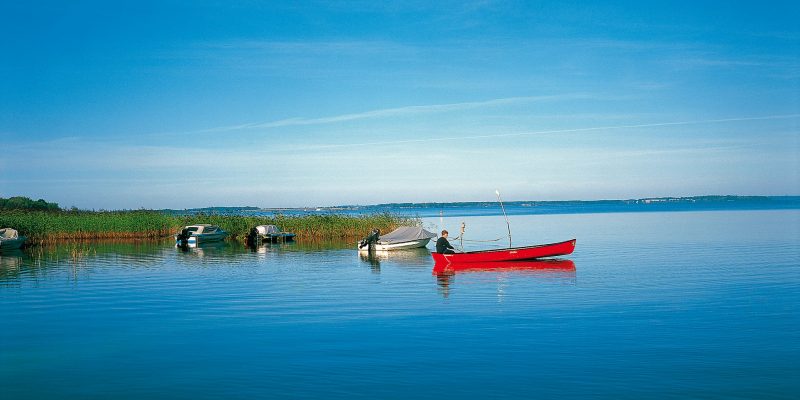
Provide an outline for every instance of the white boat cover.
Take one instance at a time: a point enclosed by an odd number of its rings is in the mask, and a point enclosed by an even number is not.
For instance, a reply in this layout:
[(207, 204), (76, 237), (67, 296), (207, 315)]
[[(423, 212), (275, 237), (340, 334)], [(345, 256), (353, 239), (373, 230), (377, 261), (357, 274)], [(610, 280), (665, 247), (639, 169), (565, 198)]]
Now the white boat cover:
[(275, 225), (260, 225), (256, 227), (256, 228), (259, 234), (265, 235), (270, 234), (276, 234), (281, 232), (279, 228)]
[(379, 240), (382, 243), (395, 243), (412, 241), (433, 238), (437, 236), (436, 234), (425, 230), (419, 227), (400, 227), (385, 235), (380, 235)]
[(0, 229), (0, 239), (17, 239), (18, 237), (18, 231), (14, 229), (10, 228), (2, 228), (4, 229)]

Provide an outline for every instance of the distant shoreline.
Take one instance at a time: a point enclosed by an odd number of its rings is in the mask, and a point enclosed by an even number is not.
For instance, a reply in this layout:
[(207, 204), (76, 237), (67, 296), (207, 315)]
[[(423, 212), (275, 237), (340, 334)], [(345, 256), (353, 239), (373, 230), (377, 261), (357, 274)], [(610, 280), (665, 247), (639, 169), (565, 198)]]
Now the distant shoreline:
[[(510, 201), (503, 202), (509, 214), (561, 214), (584, 213), (681, 211), (750, 210), (791, 209), (800, 209), (800, 196), (752, 196), (711, 195), (707, 196), (673, 197), (658, 197), (618, 200)], [(307, 215), (330, 214), (365, 215), (386, 213), (403, 215), (410, 217), (429, 217), (443, 214), (452, 216), (461, 215), (494, 215), (501, 212), (497, 201), (489, 202), (456, 202), (398, 203), (386, 203), (371, 205), (341, 205), (337, 206), (284, 208), (236, 207), (210, 207), (179, 210), (169, 209), (159, 210), (168, 214), (181, 215), (210, 214), (233, 215)]]

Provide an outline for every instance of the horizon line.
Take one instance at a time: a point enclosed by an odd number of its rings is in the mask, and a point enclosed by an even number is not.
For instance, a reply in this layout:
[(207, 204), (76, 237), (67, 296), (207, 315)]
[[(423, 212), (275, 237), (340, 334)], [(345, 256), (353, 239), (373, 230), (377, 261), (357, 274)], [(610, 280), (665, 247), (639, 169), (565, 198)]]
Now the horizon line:
[[(155, 211), (167, 210), (172, 211), (217, 209), (248, 209), (271, 210), (299, 210), (316, 208), (325, 209), (351, 207), (364, 207), (387, 206), (407, 204), (414, 205), (437, 204), (458, 204), (481, 203), (495, 203), (496, 201), (460, 201), (440, 202), (436, 201), (424, 202), (398, 202), (367, 204), (344, 204), (323, 206), (319, 205), (311, 206), (279, 207), (262, 207), (249, 205), (245, 206), (218, 206), (196, 207), (181, 209), (163, 208), (165, 209), (151, 209)], [(800, 199), (800, 194), (786, 195), (738, 195), (728, 194), (724, 195), (712, 194), (707, 195), (675, 196), (655, 196), (635, 198), (619, 198), (587, 199), (551, 200), (535, 200), (531, 199), (523, 200), (504, 200), (504, 203), (535, 202), (542, 203), (577, 202), (627, 201), (642, 200), (675, 199), (681, 200), (703, 198), (761, 198), (765, 199), (772, 198), (796, 198)]]

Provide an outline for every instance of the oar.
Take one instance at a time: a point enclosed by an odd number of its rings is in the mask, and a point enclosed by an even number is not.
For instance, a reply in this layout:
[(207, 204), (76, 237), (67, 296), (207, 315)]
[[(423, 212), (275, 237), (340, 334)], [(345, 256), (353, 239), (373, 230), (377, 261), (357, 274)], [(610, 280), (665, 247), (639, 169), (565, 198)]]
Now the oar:
[(499, 190), (496, 190), (496, 194), (500, 203), (507, 225), (509, 242), (509, 248), (513, 247), (512, 246), (512, 240), (510, 228), (510, 224), (508, 220), (500, 194)]

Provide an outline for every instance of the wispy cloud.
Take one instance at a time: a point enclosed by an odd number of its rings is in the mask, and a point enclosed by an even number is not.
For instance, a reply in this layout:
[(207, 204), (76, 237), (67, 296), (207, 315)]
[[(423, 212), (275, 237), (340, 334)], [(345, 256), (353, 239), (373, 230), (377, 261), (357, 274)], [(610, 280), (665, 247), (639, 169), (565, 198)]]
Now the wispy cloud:
[(641, 124), (588, 127), (578, 128), (522, 132), (508, 133), (501, 133), (465, 136), (437, 137), (389, 141), (382, 141), (340, 144), (319, 145), (309, 147), (315, 149), (353, 147), (376, 146), (416, 143), (482, 139), (497, 138), (520, 137), (538, 135), (572, 133), (629, 129), (695, 125), (750, 121), (769, 120), (787, 119), (800, 118), (800, 114), (789, 114), (785, 115), (780, 115), (702, 120), (687, 121), (665, 122)]
[(686, 69), (721, 68), (729, 69), (746, 68), (758, 69), (763, 72), (768, 71), (772, 73), (781, 71), (790, 72), (796, 71), (800, 66), (798, 58), (784, 55), (756, 54), (743, 54), (734, 56), (729, 54), (724, 54), (719, 51), (711, 51), (707, 49), (698, 49), (698, 50), (681, 53), (669, 58), (665, 59), (664, 62), (671, 66)]
[(566, 100), (591, 98), (585, 94), (569, 94), (567, 95), (539, 96), (516, 97), (496, 99), (484, 101), (429, 105), (411, 106), (374, 110), (360, 113), (346, 114), (332, 117), (314, 118), (297, 118), (252, 125), (248, 128), (267, 128), (298, 125), (314, 125), (334, 123), (357, 120), (390, 117), (412, 115), (426, 113), (436, 113), (457, 111), (529, 102)]
[(589, 99), (596, 98), (598, 96), (584, 93), (536, 96), (528, 96), (501, 98), (482, 101), (410, 106), (371, 110), (362, 112), (315, 118), (301, 117), (256, 123), (246, 123), (185, 132), (185, 134), (219, 132), (229, 132), (253, 129), (264, 129), (293, 126), (322, 125), (370, 119), (386, 118), (402, 116), (411, 116), (420, 114), (441, 113), (517, 104), (525, 103)]
[[(379, 54), (404, 54), (417, 51), (417, 47), (392, 41), (380, 40), (331, 40), (309, 41), (282, 41), (240, 40), (238, 41), (216, 42), (206, 42), (196, 45), (199, 50), (209, 50), (216, 54), (220, 51), (233, 52), (240, 52), (249, 54), (288, 55), (318, 56), (323, 55), (346, 55), (361, 56)], [(229, 56), (230, 54), (223, 54), (221, 56)]]

